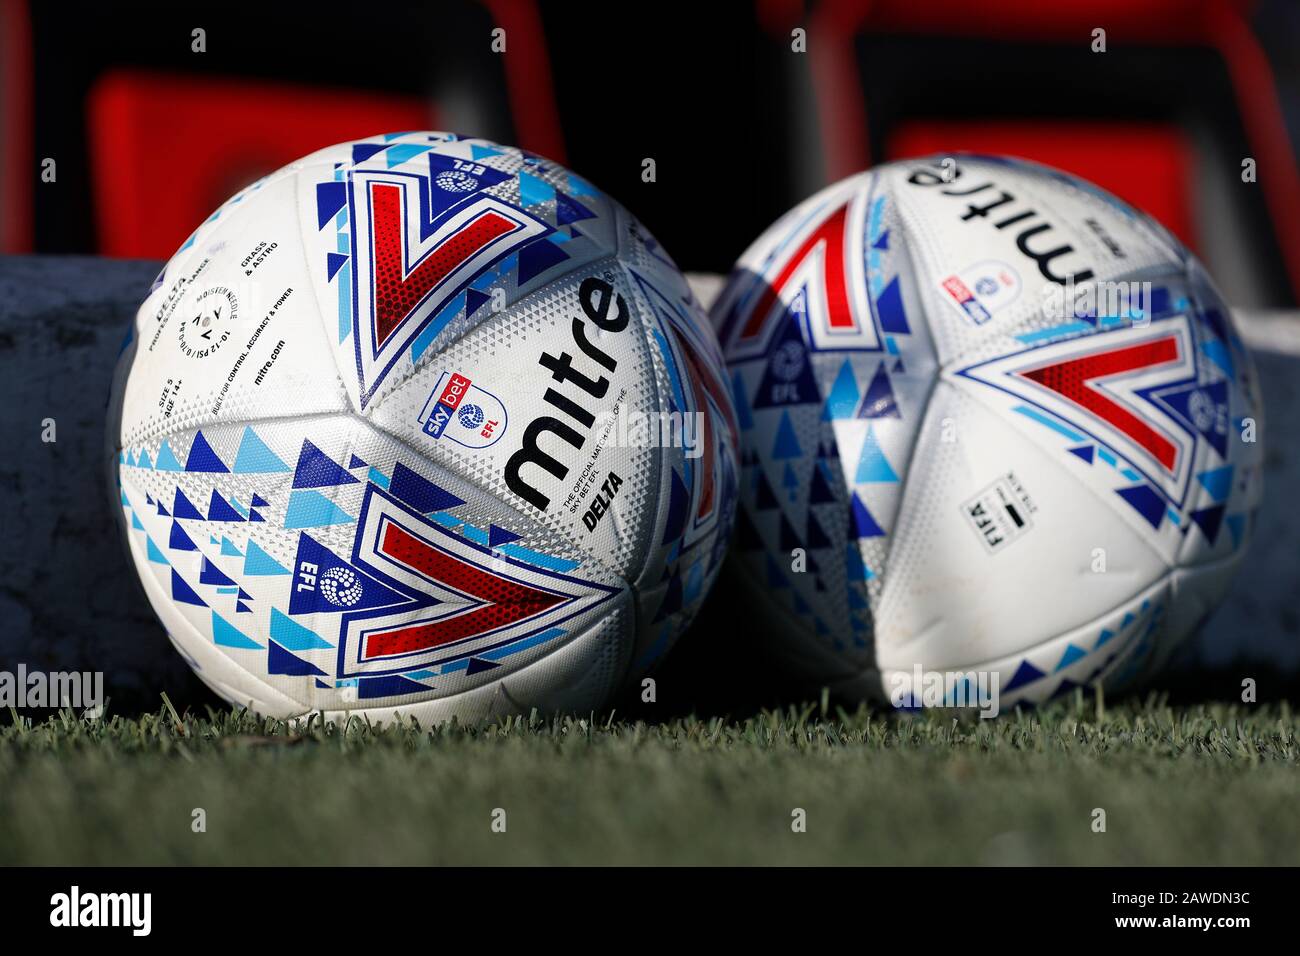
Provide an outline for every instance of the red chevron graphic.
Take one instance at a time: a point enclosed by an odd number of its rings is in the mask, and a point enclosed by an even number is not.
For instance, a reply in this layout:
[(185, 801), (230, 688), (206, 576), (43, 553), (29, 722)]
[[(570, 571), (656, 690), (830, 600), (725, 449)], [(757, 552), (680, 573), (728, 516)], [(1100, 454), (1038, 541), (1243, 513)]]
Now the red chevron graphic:
[(777, 299), (792, 276), (809, 256), (819, 248), (824, 249), (823, 264), (829, 327), (833, 330), (849, 330), (856, 327), (850, 303), (845, 264), (845, 237), (848, 209), (847, 201), (825, 219), (792, 254), (778, 275), (765, 289), (740, 335), (741, 341), (757, 336)]
[(379, 546), (381, 553), (419, 573), (480, 602), (462, 613), (434, 622), (426, 622), (371, 635), (366, 642), (362, 657), (366, 660), (430, 650), (453, 642), (512, 625), (545, 612), (566, 600), (564, 596), (551, 593), (488, 572), (432, 545), (395, 523), (388, 523)]
[(1098, 379), (1118, 374), (1180, 361), (1177, 337), (1171, 334), (1138, 344), (1096, 352), (1033, 369), (1018, 371), (1018, 375), (1057, 393), (1078, 407), (1100, 418), (1151, 454), (1163, 466), (1173, 473), (1178, 447), (1138, 415), (1119, 403), (1095, 384)]
[(698, 355), (692, 341), (674, 325), (672, 329), (681, 351), (692, 373), (689, 377), (696, 408), (701, 414), (704, 426), (703, 433), (699, 438), (703, 445), (701, 463), (703, 482), (696, 518), (702, 518), (710, 514), (714, 506), (715, 462), (715, 445), (713, 415), (709, 410), (706, 394), (711, 397), (718, 408), (724, 410), (728, 426), (733, 436), (739, 436), (739, 429), (726, 390), (727, 386), (713, 374), (708, 364)]
[(434, 247), (416, 267), (407, 272), (404, 258), (405, 231), (402, 188), (394, 184), (379, 182), (370, 187), (371, 217), (374, 246), (374, 301), (373, 318), (376, 350), (381, 349), (392, 334), (414, 311), (431, 290), (496, 239), (520, 228), (519, 224), (492, 210), (485, 211)]

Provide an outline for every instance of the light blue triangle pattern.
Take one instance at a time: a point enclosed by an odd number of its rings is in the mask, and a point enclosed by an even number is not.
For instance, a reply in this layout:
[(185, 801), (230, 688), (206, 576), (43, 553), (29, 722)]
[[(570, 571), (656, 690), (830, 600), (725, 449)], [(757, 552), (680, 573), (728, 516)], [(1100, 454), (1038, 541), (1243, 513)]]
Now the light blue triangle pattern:
[(257, 473), (281, 473), (290, 471), (289, 467), (258, 437), (251, 427), (245, 427), (233, 469), (236, 474)]
[(268, 554), (253, 541), (249, 540), (245, 557), (243, 574), (250, 576), (262, 576), (287, 575), (291, 572)]
[(293, 620), (278, 609), (272, 607), (270, 623), (270, 637), (282, 646), (291, 651), (302, 651), (316, 649), (328, 649), (334, 646), (309, 629)]
[(885, 456), (874, 434), (874, 428), (869, 426), (860, 455), (855, 477), (855, 484), (899, 482), (899, 477)]
[(262, 645), (257, 643), (227, 621), (214, 611), (212, 615), (213, 640), (217, 645), (241, 649), (261, 649)]
[(309, 490), (296, 490), (291, 494), (283, 526), (288, 529), (298, 529), (355, 522), (355, 519), (340, 508), (332, 501), (317, 491)]
[(160, 448), (157, 461), (155, 465), (155, 470), (163, 471), (180, 472), (184, 470), (174, 454), (167, 440), (164, 440)]

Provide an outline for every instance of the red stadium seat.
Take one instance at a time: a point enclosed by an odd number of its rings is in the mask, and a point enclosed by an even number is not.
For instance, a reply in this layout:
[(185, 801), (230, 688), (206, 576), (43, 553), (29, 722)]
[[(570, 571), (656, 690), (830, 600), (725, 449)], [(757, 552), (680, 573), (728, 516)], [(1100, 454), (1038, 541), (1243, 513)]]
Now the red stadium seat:
[[(1227, 284), (1258, 291), (1260, 299), (1300, 299), (1300, 178), (1270, 63), (1248, 20), (1251, 0), (992, 0), (974, 5), (963, 0), (820, 0), (809, 19), (810, 68), (828, 182), (882, 160), (927, 151), (971, 148), (1042, 161), (1084, 176), (1154, 213), (1195, 249), (1205, 237), (1196, 235), (1196, 221), (1205, 218), (1193, 173), (1207, 170), (1241, 220), (1228, 226), (1254, 271)], [(785, 0), (759, 0), (760, 17), (774, 34), (798, 22), (799, 10)], [(1245, 157), (1256, 159), (1260, 179), (1242, 191), (1238, 163)], [(1212, 155), (1189, 133), (1193, 128), (1208, 136), (1218, 155)], [(1106, 52), (1093, 52), (1094, 29), (1105, 29)]]
[[(171, 5), (151, 10), (145, 19), (124, 17), (109, 5), (88, 5), (68, 30), (65, 11), (29, 0), (0, 0), (0, 221), (0, 251), (97, 252), (113, 256), (166, 257), (233, 191), (273, 169), (331, 143), (387, 132), (435, 127), (507, 141), (562, 161), (566, 158), (550, 78), (549, 60), (535, 0), (444, 0), (437, 5), (401, 4), (379, 17), (351, 17), (272, 4), (260, 10), (255, 27), (238, 9), (216, 5), (197, 13)], [(30, 173), (41, 157), (57, 161), (57, 188), (48, 188)], [(497, 29), (506, 30), (508, 53), (491, 47)], [(196, 22), (204, 28), (202, 49), (193, 49)]]
[[(88, 114), (100, 252), (109, 256), (168, 258), (195, 228), (234, 192), (258, 178), (325, 145), (389, 131), (438, 127), (432, 108), (418, 98), (247, 81), (119, 70), (104, 75), (90, 91)], [(186, 175), (166, 177), (166, 188), (158, 188), (162, 160), (180, 165)]]
[(1171, 124), (1090, 122), (998, 121), (991, 122), (912, 120), (902, 122), (890, 131), (885, 147), (886, 158), (891, 160), (948, 151), (996, 153), (1027, 158), (1076, 173), (1154, 216), (1184, 241), (1195, 249), (1192, 211), (1189, 204), (1193, 149), (1182, 129)]

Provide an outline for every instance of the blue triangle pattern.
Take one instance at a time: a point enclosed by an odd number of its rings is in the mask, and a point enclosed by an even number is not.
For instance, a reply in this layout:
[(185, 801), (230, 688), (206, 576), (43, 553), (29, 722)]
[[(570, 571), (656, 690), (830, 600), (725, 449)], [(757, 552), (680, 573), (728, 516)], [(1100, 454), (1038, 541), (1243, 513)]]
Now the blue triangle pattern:
[(556, 221), (558, 225), (566, 225), (586, 219), (594, 218), (595, 214), (572, 198), (561, 193), (556, 193)]
[(183, 519), (205, 520), (205, 516), (195, 507), (178, 487), (175, 491), (174, 501), (172, 510), (174, 518)]
[(898, 482), (899, 478), (885, 456), (875, 436), (873, 427), (869, 426), (860, 454), (854, 484)]
[(520, 197), (521, 203), (525, 206), (536, 205), (556, 198), (556, 190), (543, 180), (529, 173), (521, 171), (518, 175)]
[(847, 419), (854, 417), (860, 395), (851, 363), (846, 359), (842, 364), (826, 400), (822, 419), (828, 421)]
[(370, 699), (428, 693), (429, 686), (409, 679), (399, 675), (393, 675), (384, 677), (362, 678), (358, 680), (358, 698), (363, 699)]
[(1116, 492), (1154, 528), (1159, 529), (1166, 512), (1164, 500), (1150, 485), (1142, 484), (1127, 488), (1117, 489)]
[(298, 529), (354, 522), (355, 519), (318, 491), (310, 490), (296, 490), (291, 493), (284, 521), (284, 528), (289, 529)]
[(268, 674), (274, 674), (292, 676), (327, 676), (324, 671), (309, 662), (298, 657), (282, 647), (272, 639), (268, 643), (267, 670)]
[(1204, 355), (1231, 378), (1235, 375), (1231, 354), (1225, 344), (1219, 341), (1207, 341), (1202, 344), (1201, 349)]
[(189, 537), (180, 524), (174, 518), (170, 530), (168, 547), (174, 550), (185, 551), (198, 551), (197, 547)]
[(801, 457), (802, 451), (788, 411), (783, 409), (774, 443), (772, 453), (772, 457), (777, 460), (782, 460)]
[(303, 651), (319, 649), (329, 649), (334, 646), (313, 631), (293, 620), (277, 608), (272, 608), (269, 632), (271, 638), (286, 648), (295, 651)]
[(1231, 492), (1234, 466), (1228, 465), (1201, 472), (1196, 475), (1199, 482), (1211, 496), (1214, 501), (1219, 502), (1225, 501)]
[(491, 301), (491, 295), (472, 288), (466, 290), (466, 316), (472, 316), (480, 308)]
[(201, 607), (209, 606), (180, 575), (173, 567), (171, 578), (171, 592), (173, 600)]
[(1087, 656), (1087, 651), (1083, 650), (1072, 643), (1068, 644), (1060, 660), (1054, 670), (1059, 671), (1064, 669), (1079, 660)]
[(910, 334), (910, 327), (908, 323), (900, 289), (898, 277), (894, 277), (877, 299), (877, 311), (882, 331), (889, 333)]
[(201, 569), (199, 580), (200, 584), (219, 586), (235, 586), (236, 582), (230, 578), (205, 556), (202, 560)]
[(246, 519), (228, 502), (219, 495), (216, 489), (213, 489), (209, 505), (208, 516), (208, 521), (233, 522), (241, 522)]
[(886, 533), (876, 521), (858, 495), (854, 492), (850, 507), (851, 526), (854, 530), (857, 539), (882, 536)]
[(901, 417), (885, 366), (882, 362), (871, 380), (857, 415), (861, 418)]
[(490, 548), (513, 541), (518, 540), (521, 536), (504, 528), (498, 526), (490, 523), (489, 528), (488, 543)]
[(388, 148), (385, 157), (387, 169), (392, 169), (433, 148), (429, 144), (399, 143)]
[(261, 548), (256, 542), (249, 540), (246, 551), (243, 573), (248, 576), (261, 576), (288, 575), (290, 572)]
[(294, 474), (293, 485), (295, 489), (327, 487), (357, 483), (357, 479), (341, 466), (327, 456), (309, 440), (304, 440)]
[(160, 448), (157, 461), (155, 465), (155, 470), (175, 472), (180, 472), (184, 470), (172, 450), (167, 440), (164, 440)]
[(212, 619), (213, 639), (215, 644), (222, 646), (240, 649), (262, 649), (260, 645), (220, 616), (217, 612), (212, 611)]
[(1002, 692), (1008, 692), (1014, 690), (1033, 682), (1045, 676), (1044, 672), (1035, 667), (1027, 660), (1023, 660), (1008, 683), (1002, 687)]
[[(332, 181), (316, 184), (316, 200), (318, 220), (318, 230), (324, 228), (344, 206), (346, 202), (346, 183), (339, 181)], [(357, 150), (366, 147), (359, 145), (353, 147), (355, 157)]]
[(1222, 520), (1226, 509), (1224, 505), (1219, 504), (1192, 512), (1191, 518), (1206, 536), (1211, 545), (1215, 543), (1220, 530)]
[(518, 269), (516, 277), (518, 284), (522, 285), (560, 263), (568, 260), (569, 255), (556, 245), (542, 238), (531, 242), (518, 252)]
[(229, 470), (216, 454), (200, 430), (196, 434), (186, 462), (185, 471), (193, 473), (229, 473)]
[(398, 462), (394, 467), (388, 490), (396, 497), (409, 505), (415, 510), (423, 514), (443, 510), (464, 504), (464, 500), (444, 489)]
[(822, 460), (814, 463), (809, 490), (809, 505), (830, 503), (836, 500), (835, 494), (826, 473), (826, 465)]

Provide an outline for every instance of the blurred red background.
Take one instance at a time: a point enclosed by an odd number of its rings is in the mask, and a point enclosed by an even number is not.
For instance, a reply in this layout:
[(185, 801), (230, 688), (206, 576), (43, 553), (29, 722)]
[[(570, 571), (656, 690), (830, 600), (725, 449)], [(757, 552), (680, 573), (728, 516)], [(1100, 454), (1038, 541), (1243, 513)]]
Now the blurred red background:
[[(968, 150), (1023, 155), (1080, 174), (1154, 214), (1202, 255), (1236, 305), (1293, 305), (1300, 296), (1300, 5), (1281, 0), (1091, 0), (961, 2), (957, 0), (756, 0), (611, 16), (600, 6), (545, 0), (454, 0), (386, 5), (382, 19), (339, 8), (265, 6), (254, 25), (238, 10), (216, 5), (78, 8), (75, 31), (57, 4), (0, 0), (0, 252), (57, 252), (165, 259), (227, 195), (261, 175), (329, 143), (404, 128), (440, 128), (507, 141), (569, 164), (635, 210), (685, 268), (722, 271), (772, 219), (820, 186), (876, 162), (923, 153)], [(644, 157), (656, 158), (658, 183), (640, 181)], [(1245, 158), (1256, 161), (1258, 181), (1241, 181)], [(53, 159), (55, 182), (42, 181), (43, 162)], [(203, 30), (204, 51), (195, 51), (194, 29)], [(492, 47), (504, 29), (505, 51)]]

